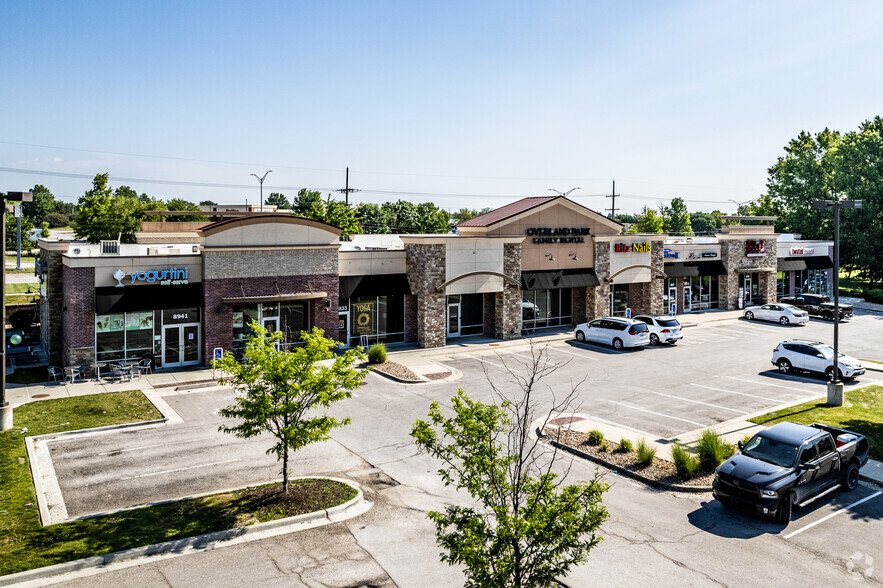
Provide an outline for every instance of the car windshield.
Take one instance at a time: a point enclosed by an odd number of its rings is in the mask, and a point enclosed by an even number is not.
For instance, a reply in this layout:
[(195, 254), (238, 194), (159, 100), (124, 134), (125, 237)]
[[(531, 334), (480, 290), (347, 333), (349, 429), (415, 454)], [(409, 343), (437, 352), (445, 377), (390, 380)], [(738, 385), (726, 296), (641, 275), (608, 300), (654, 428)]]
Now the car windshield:
[(784, 467), (788, 467), (793, 466), (799, 447), (795, 445), (766, 438), (756, 434), (742, 449), (742, 453), (756, 459)]
[(658, 322), (660, 326), (667, 327), (675, 327), (680, 326), (678, 321), (675, 319), (658, 319)]
[[(832, 359), (834, 356), (834, 351), (832, 347), (828, 346), (815, 346), (816, 349), (823, 354), (824, 358), (828, 359)], [(837, 358), (846, 356), (842, 353), (839, 353)]]

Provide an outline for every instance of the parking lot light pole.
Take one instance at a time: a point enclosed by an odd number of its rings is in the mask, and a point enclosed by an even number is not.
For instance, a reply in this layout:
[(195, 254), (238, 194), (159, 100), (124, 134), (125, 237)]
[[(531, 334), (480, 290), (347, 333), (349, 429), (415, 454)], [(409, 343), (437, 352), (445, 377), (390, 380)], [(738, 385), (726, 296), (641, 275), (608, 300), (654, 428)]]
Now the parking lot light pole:
[(5, 295), (6, 237), (6, 227), (5, 216), (7, 200), (18, 202), (32, 201), (32, 192), (12, 192), (4, 193), (0, 192), (0, 200), (4, 213), (4, 217), (0, 226), (0, 240), (4, 253), (2, 266), (0, 266), (0, 290), (3, 296), (3, 301), (0, 307), (0, 337), (3, 341), (0, 345), (0, 385), (0, 431), (5, 431), (13, 428), (13, 410), (6, 398), (6, 331), (5, 327), (6, 317), (5, 311), (6, 301)]
[(812, 208), (817, 209), (834, 208), (834, 278), (833, 282), (834, 294), (834, 310), (833, 314), (834, 324), (834, 334), (833, 345), (834, 351), (833, 368), (831, 378), (827, 385), (827, 404), (833, 406), (843, 406), (843, 384), (840, 378), (839, 361), (839, 321), (840, 317), (839, 296), (839, 238), (840, 212), (841, 208), (858, 209), (862, 208), (862, 200), (817, 200), (812, 202)]

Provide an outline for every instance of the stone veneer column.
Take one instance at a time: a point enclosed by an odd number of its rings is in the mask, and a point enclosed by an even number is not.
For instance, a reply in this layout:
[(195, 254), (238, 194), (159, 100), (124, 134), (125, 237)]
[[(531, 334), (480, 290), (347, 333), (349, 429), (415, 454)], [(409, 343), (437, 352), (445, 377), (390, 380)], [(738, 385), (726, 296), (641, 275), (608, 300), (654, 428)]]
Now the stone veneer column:
[(417, 342), (420, 347), (428, 348), (444, 346), (446, 341), (446, 296), (444, 292), (437, 292), (437, 288), (444, 283), (446, 256), (444, 244), (429, 244), (405, 243), (406, 259), (406, 271), (412, 294), (416, 295)]
[(600, 282), (600, 286), (593, 288), (587, 288), (586, 305), (586, 319), (589, 321), (599, 317), (608, 316), (610, 313), (610, 284), (604, 280), (610, 275), (610, 243), (605, 241), (595, 241), (594, 250), (594, 266), (595, 272)]
[(736, 271), (741, 265), (740, 258), (744, 257), (744, 249), (745, 245), (744, 241), (730, 240), (721, 240), (721, 259), (728, 272), (725, 276), (720, 276), (719, 281), (719, 306), (721, 309), (732, 310), (738, 308), (738, 272)]
[[(521, 333), (521, 302), (522, 298), (520, 285), (515, 285), (503, 282), (503, 291), (495, 294), (495, 337), (501, 339), (510, 339), (519, 337)], [(520, 283), (522, 251), (522, 243), (509, 243), (503, 245), (504, 253), (503, 273)]]
[(663, 255), (664, 245), (664, 239), (651, 240), (651, 266), (653, 270), (651, 274), (651, 280), (648, 284), (644, 284), (644, 312), (654, 315), (660, 315), (668, 312), (665, 308), (664, 301), (665, 280), (664, 275), (664, 259)]

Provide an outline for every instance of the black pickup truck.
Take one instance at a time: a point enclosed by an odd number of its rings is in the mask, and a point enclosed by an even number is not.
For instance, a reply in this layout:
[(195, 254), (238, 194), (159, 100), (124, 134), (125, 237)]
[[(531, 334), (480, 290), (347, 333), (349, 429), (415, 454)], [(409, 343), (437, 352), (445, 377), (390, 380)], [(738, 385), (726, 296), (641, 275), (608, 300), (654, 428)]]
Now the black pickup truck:
[(786, 524), (790, 521), (793, 506), (801, 507), (841, 487), (846, 490), (854, 490), (858, 483), (860, 468), (867, 462), (869, 447), (867, 439), (862, 435), (834, 427), (817, 424), (807, 426), (783, 421), (758, 433), (745, 444), (739, 443), (740, 452), (719, 466), (713, 482), (713, 496), (722, 502), (750, 507), (760, 515), (775, 516), (778, 522)]
[[(802, 294), (794, 296), (780, 298), (779, 302), (795, 306), (807, 311), (811, 315), (818, 316), (826, 320), (833, 320), (835, 307), (829, 296), (814, 294)], [(853, 306), (841, 303), (839, 306), (839, 319), (851, 318), (853, 315)]]

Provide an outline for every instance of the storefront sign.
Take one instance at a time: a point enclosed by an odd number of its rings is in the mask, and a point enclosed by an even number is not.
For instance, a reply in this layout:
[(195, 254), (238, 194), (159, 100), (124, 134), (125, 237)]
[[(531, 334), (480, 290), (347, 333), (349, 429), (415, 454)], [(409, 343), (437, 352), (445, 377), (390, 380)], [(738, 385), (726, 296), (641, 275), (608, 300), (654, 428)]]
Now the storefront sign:
[(559, 228), (527, 228), (526, 232), (527, 236), (533, 237), (532, 242), (535, 244), (578, 243), (585, 243), (584, 237), (590, 234), (590, 229), (582, 227), (571, 228), (565, 227)]
[(356, 335), (371, 335), (375, 334), (374, 316), (375, 316), (375, 302), (364, 302), (362, 303), (356, 303), (352, 304), (354, 313), (353, 320), (353, 333)]
[[(680, 252), (674, 252), (670, 249), (669, 248), (665, 248), (663, 252), (664, 259), (665, 258), (672, 258), (677, 259), (679, 258)], [(693, 258), (695, 254), (691, 252), (689, 257)]]
[(691, 259), (710, 258), (715, 258), (719, 255), (715, 252), (691, 252), (688, 257)]
[(790, 255), (794, 256), (797, 255), (814, 255), (814, 248), (808, 247), (790, 247)]
[(127, 284), (123, 283), (124, 278), (129, 277), (128, 285), (132, 285), (136, 282), (145, 282), (151, 284), (157, 282), (161, 285), (181, 285), (188, 284), (188, 268), (180, 268), (175, 267), (165, 270), (152, 270), (127, 273), (123, 269), (119, 269), (112, 275), (118, 282), (117, 287), (122, 287)]
[(766, 254), (765, 244), (764, 240), (746, 240), (746, 256), (750, 257), (765, 256)]
[(649, 242), (645, 242), (639, 243), (618, 243), (614, 244), (614, 251), (618, 253), (646, 253), (652, 251)]

